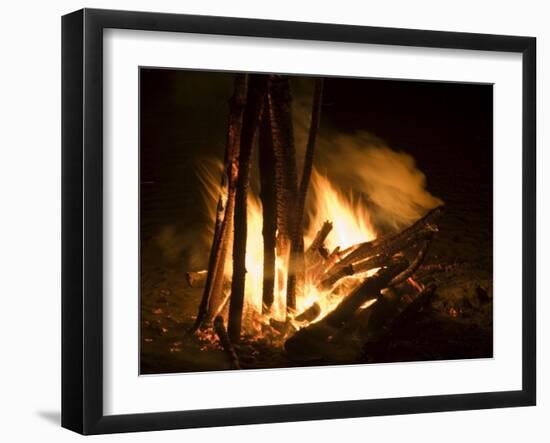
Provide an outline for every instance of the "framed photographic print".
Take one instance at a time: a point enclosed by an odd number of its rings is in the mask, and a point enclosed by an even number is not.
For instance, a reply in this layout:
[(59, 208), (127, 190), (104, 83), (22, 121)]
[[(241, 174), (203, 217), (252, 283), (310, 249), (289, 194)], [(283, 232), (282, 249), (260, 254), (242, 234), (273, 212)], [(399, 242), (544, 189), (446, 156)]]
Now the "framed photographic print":
[(84, 9), (62, 17), (63, 215), (62, 426), (84, 434), (92, 434), (535, 405), (536, 393), (535, 47), (535, 38), (215, 17)]

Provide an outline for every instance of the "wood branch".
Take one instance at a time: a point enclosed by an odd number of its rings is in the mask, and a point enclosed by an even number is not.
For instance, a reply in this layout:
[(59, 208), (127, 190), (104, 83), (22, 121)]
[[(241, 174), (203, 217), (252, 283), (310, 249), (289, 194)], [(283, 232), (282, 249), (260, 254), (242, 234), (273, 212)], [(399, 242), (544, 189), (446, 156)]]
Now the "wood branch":
[(324, 274), (326, 270), (331, 268), (335, 264), (339, 258), (339, 254), (340, 248), (336, 247), (333, 251), (329, 253), (323, 245), (320, 249), (320, 253), (316, 255), (320, 258), (313, 264), (309, 266), (306, 270), (306, 276), (310, 282), (317, 286), (319, 285), (319, 278)]
[(271, 318), (269, 322), (270, 327), (279, 333), (280, 336), (285, 337), (296, 332), (297, 328), (289, 319), (285, 319), (284, 321), (280, 321), (273, 318)]
[(302, 218), (313, 165), (313, 159), (318, 131), (320, 124), (322, 104), (323, 86), (323, 79), (318, 77), (315, 81), (315, 85), (312, 108), (311, 118), (303, 170), (298, 197), (298, 214), (300, 218)]
[(240, 149), (242, 125), (248, 86), (248, 75), (238, 74), (235, 78), (234, 92), (230, 102), (224, 171), (222, 176), (220, 196), (218, 200), (214, 233), (209, 259), (208, 271), (206, 277), (203, 294), (195, 323), (189, 332), (194, 333), (203, 323), (207, 318), (211, 319), (214, 312), (216, 312), (219, 304), (223, 299), (222, 292), (226, 259), (232, 233), (238, 165), (238, 158)]
[(321, 309), (320, 305), (316, 302), (315, 302), (308, 308), (294, 318), (295, 321), (300, 322), (310, 322), (316, 319), (321, 313)]
[(340, 280), (345, 277), (354, 275), (356, 272), (353, 264), (348, 264), (350, 265), (342, 266), (338, 267), (335, 271), (321, 280), (317, 287), (322, 290), (326, 290), (330, 289)]
[(235, 93), (230, 100), (230, 119), (234, 119), (234, 121), (230, 121), (228, 135), (228, 145), (230, 149), (226, 154), (225, 159), (228, 194), (224, 219), (221, 227), (219, 252), (216, 264), (211, 293), (208, 306), (208, 320), (212, 320), (220, 309), (220, 305), (226, 301), (223, 290), (225, 283), (225, 265), (231, 244), (233, 235), (233, 225), (239, 164), (239, 159), (242, 129), (246, 99), (248, 92), (248, 83), (249, 79), (248, 75), (237, 74), (235, 81)]
[(360, 274), (384, 266), (388, 266), (392, 260), (392, 256), (381, 254), (365, 260), (338, 268), (333, 273), (328, 275), (316, 285), (322, 290), (327, 290), (333, 287), (341, 279), (346, 277)]
[(320, 279), (319, 287), (325, 290), (331, 287), (338, 282), (341, 278), (367, 271), (385, 264), (389, 258), (411, 246), (419, 242), (432, 236), (434, 227), (430, 226), (420, 230), (415, 230), (406, 237), (399, 235), (386, 239), (386, 241), (380, 243), (370, 250), (374, 255), (366, 258), (360, 254), (356, 255), (356, 262), (350, 263), (347, 260), (343, 259), (336, 263), (323, 274)]
[(189, 286), (196, 288), (204, 288), (206, 281), (208, 272), (206, 269), (201, 271), (189, 271), (185, 273), (185, 277), (187, 282)]
[(322, 348), (328, 344), (347, 322), (351, 320), (358, 309), (367, 301), (377, 298), (381, 290), (388, 286), (389, 281), (404, 270), (408, 265), (406, 261), (400, 261), (380, 270), (373, 276), (365, 280), (365, 282), (338, 304), (336, 308), (319, 321), (299, 330), (292, 336), (286, 340), (284, 346), (289, 358), (293, 360), (305, 358), (304, 355), (314, 356), (323, 354)]
[(275, 160), (268, 105), (266, 100), (259, 135), (259, 159), (260, 181), (261, 186), (260, 193), (260, 198), (262, 202), (262, 215), (263, 255), (262, 309), (263, 313), (269, 312), (274, 300), (274, 291), (276, 271), (276, 241), (277, 219), (276, 193), (277, 189), (275, 185)]
[(329, 221), (325, 221), (315, 236), (314, 239), (306, 251), (306, 263), (308, 262), (312, 263), (316, 261), (316, 259), (320, 253), (321, 249), (324, 247), (324, 243), (329, 234), (333, 228), (333, 224)]
[(229, 309), (228, 334), (233, 343), (240, 340), (243, 307), (244, 303), (245, 278), (246, 270), (245, 264), (246, 258), (247, 234), (247, 204), (252, 148), (260, 124), (266, 91), (266, 77), (262, 75), (250, 75), (246, 106), (244, 112), (238, 166), (238, 174), (236, 188), (234, 223), (233, 258), (233, 270), (230, 302)]
[(315, 86), (312, 109), (311, 119), (306, 150), (304, 161), (303, 171), (295, 207), (291, 215), (292, 228), (291, 235), (291, 248), (288, 271), (287, 288), (287, 309), (295, 309), (296, 305), (296, 297), (297, 293), (302, 293), (305, 279), (305, 268), (304, 245), (303, 231), (304, 217), (304, 210), (313, 164), (313, 157), (315, 149), (317, 135), (320, 122), (322, 101), (323, 81), (322, 77), (315, 80)]
[(369, 242), (364, 243), (355, 248), (352, 252), (342, 258), (339, 264), (343, 266), (374, 255), (380, 254), (388, 245), (401, 243), (405, 241), (419, 231), (431, 230), (433, 231), (438, 229), (432, 224), (442, 215), (444, 210), (444, 206), (440, 206), (431, 210), (424, 216), (407, 228), (395, 234), (386, 235)]
[(214, 328), (220, 341), (220, 342), (230, 361), (232, 369), (241, 369), (239, 359), (232, 344), (224, 325), (223, 318), (220, 316), (216, 316), (214, 323)]
[(433, 235), (426, 240), (425, 240), (417, 255), (413, 261), (408, 268), (398, 275), (390, 282), (389, 286), (396, 286), (400, 284), (406, 280), (414, 274), (424, 260), (428, 252), (431, 242)]
[(284, 255), (289, 252), (292, 225), (291, 220), (291, 214), (297, 195), (297, 173), (291, 109), (291, 98), (289, 81), (288, 77), (276, 75), (269, 76), (268, 93), (269, 119), (270, 120), (275, 158), (275, 175), (277, 191), (277, 207), (278, 253)]
[(327, 257), (327, 266), (330, 266), (332, 262), (333, 263), (334, 263), (339, 259), (340, 255), (340, 247), (338, 246), (333, 249), (333, 250)]
[(407, 268), (408, 264), (405, 260), (401, 260), (379, 270), (374, 276), (370, 277), (349, 295), (345, 297), (335, 309), (325, 316), (322, 321), (334, 327), (341, 327), (345, 322), (351, 318), (358, 308), (368, 301), (376, 298), (381, 290), (387, 287), (390, 281), (397, 275)]
[(356, 244), (346, 248), (340, 251), (340, 257), (346, 257), (362, 245), (365, 243), (359, 243), (361, 244)]

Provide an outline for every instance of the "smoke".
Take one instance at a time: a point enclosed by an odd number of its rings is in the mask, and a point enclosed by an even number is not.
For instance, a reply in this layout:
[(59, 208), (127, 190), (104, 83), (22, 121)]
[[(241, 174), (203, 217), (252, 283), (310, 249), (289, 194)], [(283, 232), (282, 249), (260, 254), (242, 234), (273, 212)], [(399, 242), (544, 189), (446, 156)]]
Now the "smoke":
[[(346, 133), (330, 128), (323, 120), (317, 139), (314, 157), (314, 167), (316, 172), (329, 178), (331, 182), (337, 184), (350, 199), (354, 198), (365, 201), (372, 221), (379, 230), (398, 229), (410, 224), (422, 216), (429, 210), (442, 204), (442, 200), (434, 196), (428, 191), (425, 174), (417, 168), (414, 158), (407, 153), (394, 150), (383, 141), (365, 131)], [(313, 81), (303, 78), (292, 83), (294, 93), (293, 102), (294, 133), (298, 161), (302, 163), (307, 142), (311, 112)], [(308, 193), (308, 202), (312, 200)], [(310, 192), (316, 192), (314, 187)]]
[(367, 198), (372, 216), (376, 224), (396, 228), (410, 224), (419, 218), (429, 210), (442, 204), (442, 200), (432, 195), (426, 188), (426, 177), (416, 166), (414, 158), (409, 154), (396, 151), (375, 139), (369, 133), (357, 133), (352, 135), (334, 134), (330, 141), (326, 140), (322, 143), (330, 145), (329, 149), (322, 150), (322, 167), (326, 168), (328, 175), (335, 178), (337, 182), (347, 183), (353, 190), (358, 190)]
[(180, 259), (183, 259), (189, 269), (201, 269), (205, 265), (203, 252), (207, 242), (197, 242), (197, 233), (200, 232), (199, 229), (182, 232), (176, 228), (175, 224), (168, 224), (161, 227), (155, 237), (155, 243), (161, 252), (163, 261), (167, 263), (179, 263)]
[(214, 225), (216, 218), (216, 208), (219, 196), (219, 187), (223, 169), (223, 163), (217, 159), (203, 158), (193, 162), (199, 186), (200, 198), (200, 204), (188, 209), (194, 213), (193, 221), (187, 220), (184, 229), (177, 223), (161, 225), (154, 239), (156, 246), (162, 254), (162, 259), (168, 263), (178, 263), (183, 260), (185, 269), (205, 269), (208, 264), (208, 253), (210, 249), (214, 232)]

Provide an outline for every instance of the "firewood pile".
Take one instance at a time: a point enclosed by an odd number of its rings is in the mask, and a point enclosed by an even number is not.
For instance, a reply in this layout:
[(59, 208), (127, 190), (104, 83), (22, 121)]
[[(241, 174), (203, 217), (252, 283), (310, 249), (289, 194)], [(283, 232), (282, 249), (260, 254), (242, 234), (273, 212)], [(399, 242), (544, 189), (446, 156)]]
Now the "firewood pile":
[[(234, 94), (230, 101), (226, 149), (211, 250), (207, 270), (185, 273), (189, 286), (204, 288), (195, 322), (187, 334), (195, 334), (212, 327), (232, 367), (238, 369), (245, 366), (247, 342), (256, 339), (243, 331), (243, 319), (245, 303), (246, 256), (248, 248), (263, 248), (262, 308), (259, 314), (263, 336), (271, 337), (270, 343), (280, 345), (290, 361), (320, 361), (343, 341), (360, 333), (363, 343), (382, 344), (391, 340), (392, 331), (414, 321), (414, 317), (433, 299), (436, 289), (435, 284), (422, 284), (423, 276), (439, 271), (438, 265), (422, 265), (438, 232), (437, 220), (443, 214), (443, 206), (433, 209), (405, 229), (345, 248), (327, 249), (326, 240), (333, 228), (331, 221), (325, 221), (309, 245), (304, 244), (305, 208), (321, 114), (323, 84), (321, 79), (316, 80), (312, 104), (310, 124), (302, 171), (298, 173), (291, 109), (290, 81), (284, 75), (236, 75)], [(247, 202), (254, 149), (258, 151), (263, 245), (247, 245)], [(316, 301), (299, 313), (297, 300), (313, 291), (337, 297), (338, 302), (325, 311)], [(277, 287), (286, 287), (286, 316), (283, 320), (271, 317)], [(277, 260), (286, 264), (286, 273), (277, 272)]]

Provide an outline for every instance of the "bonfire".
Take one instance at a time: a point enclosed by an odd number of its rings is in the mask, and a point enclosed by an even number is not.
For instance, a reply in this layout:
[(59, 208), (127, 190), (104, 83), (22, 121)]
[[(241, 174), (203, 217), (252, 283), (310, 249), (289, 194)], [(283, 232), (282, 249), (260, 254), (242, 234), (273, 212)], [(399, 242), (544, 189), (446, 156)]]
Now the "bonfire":
[[(204, 288), (194, 325), (188, 332), (224, 349), (233, 368), (239, 368), (244, 343), (262, 340), (285, 351), (291, 360), (315, 359), (321, 357), (325, 349), (355, 328), (358, 320), (366, 311), (372, 318), (381, 317), (382, 325), (376, 332), (377, 343), (391, 336), (391, 331), (431, 299), (436, 289), (433, 284), (424, 285), (416, 275), (438, 232), (437, 220), (443, 211), (443, 206), (437, 206), (403, 229), (379, 234), (371, 222), (368, 210), (360, 204), (354, 206), (337, 191), (328, 178), (316, 171), (313, 165), (322, 107), (323, 79), (316, 79), (303, 166), (298, 172), (294, 137), (289, 80), (284, 75), (236, 75), (234, 93), (231, 100), (224, 162), (220, 182), (207, 184), (218, 193), (208, 270), (186, 272), (187, 280), (191, 286)], [(252, 194), (250, 183), (252, 167), (258, 167), (260, 179), (259, 197)], [(258, 151), (258, 165), (253, 165), (253, 151)], [(404, 286), (407, 297), (402, 296)]]

